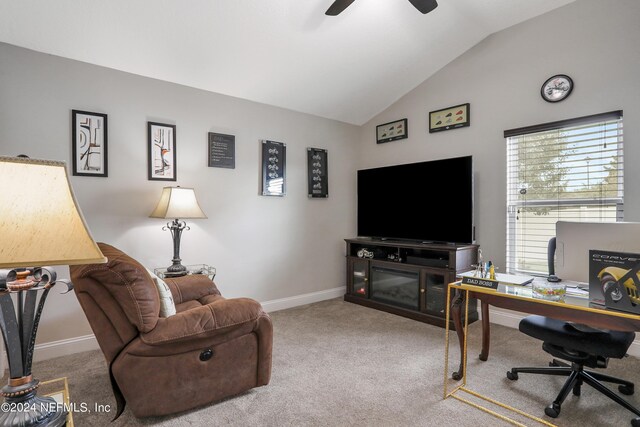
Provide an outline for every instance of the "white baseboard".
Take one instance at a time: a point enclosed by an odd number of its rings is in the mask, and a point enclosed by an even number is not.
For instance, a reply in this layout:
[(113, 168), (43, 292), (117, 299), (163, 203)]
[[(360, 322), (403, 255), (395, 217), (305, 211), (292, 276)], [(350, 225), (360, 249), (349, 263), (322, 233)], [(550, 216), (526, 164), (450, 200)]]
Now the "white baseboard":
[[(93, 334), (39, 344), (35, 346), (34, 357), (34, 362), (91, 350), (100, 349), (95, 337)], [(272, 312), (339, 297), (344, 296), (345, 286), (291, 297), (268, 301), (261, 303), (266, 312)], [(0, 366), (0, 372), (4, 368), (8, 367), (6, 360), (6, 353), (4, 350), (1, 355)]]
[(335, 288), (306, 294), (305, 294), (263, 302), (260, 303), (266, 312), (272, 312), (295, 307), (312, 303), (335, 298), (342, 297), (345, 292), (345, 286)]
[(88, 335), (39, 344), (35, 346), (34, 355), (34, 362), (40, 361), (81, 352), (99, 349), (98, 343), (94, 335)]
[[(34, 362), (91, 350), (100, 349), (94, 335), (86, 335), (68, 339), (50, 342), (36, 345), (34, 353)], [(344, 286), (306, 294), (262, 302), (261, 304), (266, 312), (273, 312), (321, 301), (341, 297), (344, 295)], [(491, 307), (490, 312), (490, 319), (492, 323), (517, 329), (519, 322), (527, 314), (507, 310), (503, 310), (495, 307)], [(628, 353), (633, 356), (640, 357), (640, 337), (630, 345)], [(6, 352), (3, 351), (1, 356), (0, 367), (7, 367), (6, 358)]]
[(499, 308), (494, 307), (490, 307), (490, 315), (489, 313), (490, 322), (493, 323), (517, 329), (521, 319), (527, 316), (527, 314), (513, 311), (509, 310), (503, 310)]
[[(517, 329), (521, 319), (527, 315), (527, 314), (511, 311), (504, 310), (494, 307), (490, 307), (490, 322), (492, 323)], [(635, 340), (631, 345), (628, 351), (629, 355), (637, 357), (640, 357), (640, 336)]]
[[(36, 362), (81, 352), (99, 349), (99, 346), (95, 337), (92, 333), (91, 335), (88, 335), (44, 343), (36, 345), (34, 350), (33, 361)], [(0, 374), (4, 374), (4, 369), (8, 369), (6, 350), (1, 353), (2, 360), (0, 366), (4, 368), (0, 373)]]

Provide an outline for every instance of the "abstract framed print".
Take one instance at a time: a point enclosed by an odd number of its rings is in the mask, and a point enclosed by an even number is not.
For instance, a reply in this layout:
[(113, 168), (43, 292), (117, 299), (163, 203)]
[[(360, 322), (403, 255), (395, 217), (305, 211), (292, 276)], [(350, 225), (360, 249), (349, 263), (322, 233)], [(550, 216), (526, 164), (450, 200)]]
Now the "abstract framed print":
[(85, 176), (108, 177), (108, 168), (107, 145), (108, 141), (107, 122), (107, 114), (89, 112), (77, 110), (72, 110), (72, 172), (74, 176)]
[(148, 122), (148, 180), (172, 181), (176, 181), (177, 177), (176, 154), (176, 125)]

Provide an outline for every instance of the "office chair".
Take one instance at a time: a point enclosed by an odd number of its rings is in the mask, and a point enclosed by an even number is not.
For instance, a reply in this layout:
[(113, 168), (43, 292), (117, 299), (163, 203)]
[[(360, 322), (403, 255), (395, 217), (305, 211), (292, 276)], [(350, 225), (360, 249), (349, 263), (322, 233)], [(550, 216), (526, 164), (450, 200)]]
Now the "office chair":
[[(634, 383), (585, 369), (583, 367), (598, 368), (606, 368), (609, 358), (623, 358), (635, 337), (635, 332), (603, 331), (585, 326), (537, 315), (532, 315), (520, 320), (519, 331), (543, 341), (542, 349), (555, 357), (568, 361), (569, 365), (555, 359), (546, 367), (525, 367), (513, 368), (506, 373), (509, 380), (518, 380), (518, 373), (526, 373), (564, 376), (568, 378), (556, 398), (545, 410), (546, 415), (555, 419), (560, 413), (562, 404), (572, 389), (574, 396), (580, 396), (582, 383), (586, 383), (636, 415), (640, 416), (640, 410), (632, 405), (605, 386), (602, 381), (618, 384), (619, 393), (631, 396), (634, 392)], [(631, 420), (632, 427), (640, 427), (640, 418)]]

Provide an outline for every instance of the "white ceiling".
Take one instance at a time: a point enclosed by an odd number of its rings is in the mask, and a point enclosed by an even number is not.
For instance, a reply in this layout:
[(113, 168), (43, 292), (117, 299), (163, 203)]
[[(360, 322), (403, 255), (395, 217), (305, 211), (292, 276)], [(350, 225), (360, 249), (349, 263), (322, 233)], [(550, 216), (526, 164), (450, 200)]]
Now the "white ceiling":
[(360, 125), (368, 121), (452, 60), (492, 33), (569, 3), (574, 0), (438, 0), (439, 8), (424, 16), (406, 0), (357, 0), (338, 17), (329, 17), (324, 15), (332, 0), (0, 0), (0, 41), (44, 52), (202, 89)]

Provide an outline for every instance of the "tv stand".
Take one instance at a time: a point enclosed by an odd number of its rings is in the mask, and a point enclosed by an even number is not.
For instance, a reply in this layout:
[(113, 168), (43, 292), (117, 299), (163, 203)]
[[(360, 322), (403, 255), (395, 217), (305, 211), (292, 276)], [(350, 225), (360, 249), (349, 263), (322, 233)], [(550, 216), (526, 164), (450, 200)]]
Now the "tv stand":
[(426, 245), (442, 245), (455, 246), (455, 243), (450, 242), (432, 241), (422, 241), (421, 244)]
[[(347, 301), (443, 327), (445, 326), (446, 304), (446, 291), (448, 283), (455, 281), (457, 273), (471, 270), (477, 261), (478, 245), (465, 245), (445, 243), (399, 241), (364, 238), (346, 239), (347, 277), (347, 288), (344, 298)], [(469, 323), (478, 319), (476, 300), (471, 300), (469, 304)], [(455, 325), (450, 321), (450, 327), (455, 329)]]

